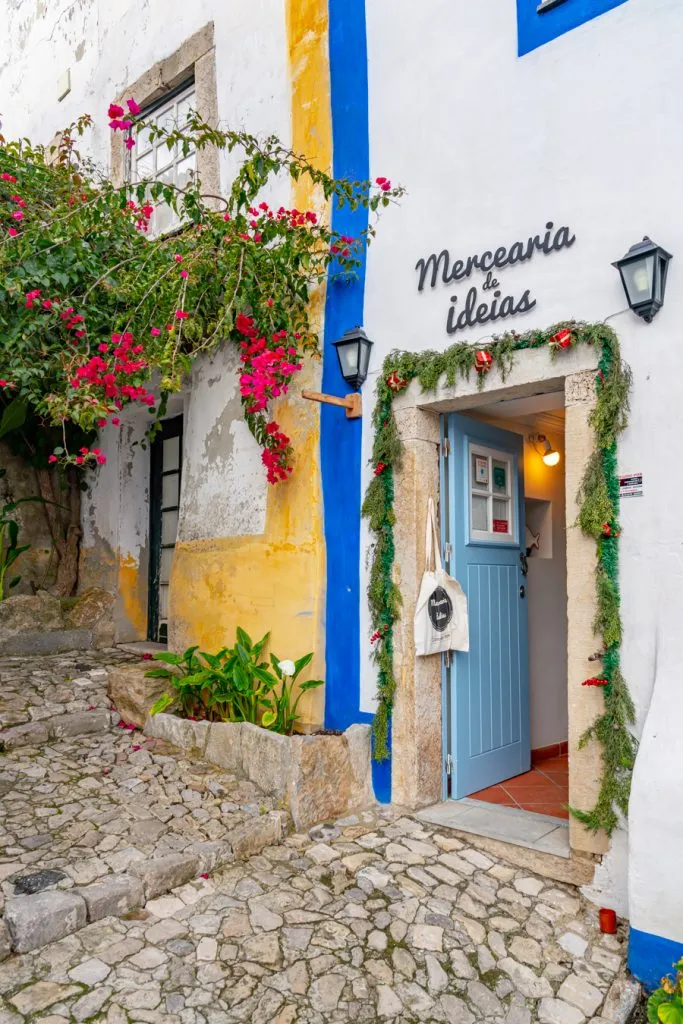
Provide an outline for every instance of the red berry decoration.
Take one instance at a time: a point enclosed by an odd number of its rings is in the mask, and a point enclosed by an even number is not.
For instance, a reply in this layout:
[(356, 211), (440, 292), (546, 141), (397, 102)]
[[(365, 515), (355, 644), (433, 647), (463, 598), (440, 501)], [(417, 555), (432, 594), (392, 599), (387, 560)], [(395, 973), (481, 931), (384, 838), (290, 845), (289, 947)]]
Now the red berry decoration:
[(603, 523), (602, 530), (602, 536), (605, 538), (618, 538), (621, 532), (619, 527), (615, 524), (614, 525), (607, 523)]
[(478, 350), (475, 355), (475, 368), (478, 373), (483, 374), (488, 373), (492, 367), (493, 358), (488, 350)]
[(566, 328), (561, 330), (551, 337), (549, 344), (552, 347), (556, 349), (565, 349), (571, 347), (573, 343), (572, 333)]
[(599, 677), (594, 677), (586, 680), (582, 683), (582, 686), (605, 686), (609, 684), (609, 680)]
[(404, 389), (407, 385), (408, 381), (400, 376), (396, 370), (389, 375), (386, 381), (389, 388), (396, 393), (397, 393)]
[(377, 464), (374, 470), (374, 475), (379, 476), (386, 468), (386, 464), (380, 461)]

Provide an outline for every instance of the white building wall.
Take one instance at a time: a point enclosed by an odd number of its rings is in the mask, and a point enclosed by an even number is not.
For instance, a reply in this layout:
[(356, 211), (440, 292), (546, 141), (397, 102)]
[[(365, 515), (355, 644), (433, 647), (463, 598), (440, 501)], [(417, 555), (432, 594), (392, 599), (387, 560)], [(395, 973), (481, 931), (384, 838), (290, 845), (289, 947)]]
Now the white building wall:
[[(94, 127), (84, 137), (79, 148), (105, 170), (110, 164), (111, 133), (107, 116), (107, 105), (159, 61), (169, 56), (210, 21), (214, 23), (218, 110), (221, 123), (259, 135), (277, 134), (285, 144), (291, 144), (291, 90), (285, 5), (279, 0), (232, 4), (203, 0), (188, 3), (177, 0), (57, 0), (48, 4), (19, 0), (3, 11), (3, 31), (0, 40), (0, 119), (5, 137), (29, 136), (33, 142), (49, 144), (56, 132), (86, 112), (94, 116)], [(190, 540), (259, 533), (264, 529), (267, 486), (258, 450), (242, 418), (234, 359), (225, 351), (196, 365), (186, 397), (176, 396), (168, 415), (186, 412), (186, 450), (179, 536)], [(84, 500), (84, 550), (94, 552), (92, 576), (87, 561), (82, 576), (86, 582), (102, 582), (102, 564), (111, 564), (112, 585), (116, 585), (117, 564), (136, 569), (136, 615), (119, 599), (117, 639), (135, 639), (144, 628), (147, 571), (149, 450), (144, 437), (149, 418), (147, 410), (125, 409), (120, 430), (108, 427), (100, 441), (109, 461), (91, 476), (91, 490)], [(220, 155), (221, 182), (227, 182), (238, 153)], [(278, 183), (277, 203), (289, 197), (289, 182)], [(68, 71), (71, 89), (61, 102), (57, 98)]]
[[(621, 584), (625, 630), (622, 666), (638, 709), (637, 731), (642, 740), (631, 811), (631, 922), (640, 929), (683, 941), (683, 898), (671, 884), (680, 855), (683, 821), (665, 784), (672, 777), (677, 725), (683, 703), (679, 679), (681, 628), (674, 611), (683, 605), (681, 500), (683, 481), (674, 469), (683, 351), (676, 341), (683, 312), (683, 221), (678, 214), (683, 143), (677, 110), (683, 85), (683, 9), (677, 0), (632, 0), (518, 59), (515, 2), (510, 1), (374, 0), (367, 4), (372, 173), (403, 183), (409, 190), (399, 209), (386, 213), (368, 259), (364, 329), (375, 342), (371, 376), (366, 386), (363, 443), (366, 483), (370, 473), (372, 384), (389, 350), (441, 348), (458, 339), (486, 340), (490, 326), (448, 337), (445, 327), (450, 295), (458, 294), (460, 309), (471, 283), (480, 287), (485, 275), (475, 271), (470, 280), (417, 293), (416, 260), (446, 248), (458, 259), (543, 232), (547, 221), (569, 226), (577, 238), (573, 247), (497, 272), (504, 293), (519, 297), (528, 287), (538, 303), (531, 313), (495, 323), (494, 329), (544, 327), (564, 318), (602, 320), (627, 305), (613, 262), (646, 233), (673, 253), (665, 306), (650, 326), (628, 312), (611, 320), (635, 376), (630, 424), (618, 447), (620, 472), (644, 471), (644, 496), (622, 502)], [(617, 850), (602, 865), (603, 897), (625, 910), (625, 874)], [(366, 648), (362, 649), (362, 707), (372, 710), (376, 672)], [(653, 688), (658, 695), (645, 729)], [(361, 635), (370, 633), (366, 609)], [(360, 569), (367, 583), (367, 554)]]

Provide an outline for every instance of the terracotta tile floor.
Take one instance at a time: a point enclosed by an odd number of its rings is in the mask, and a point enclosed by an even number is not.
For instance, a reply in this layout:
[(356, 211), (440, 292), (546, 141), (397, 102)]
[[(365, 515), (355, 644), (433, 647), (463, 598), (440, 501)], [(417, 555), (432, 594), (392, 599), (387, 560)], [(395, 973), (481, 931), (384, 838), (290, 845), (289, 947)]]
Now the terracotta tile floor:
[(568, 819), (568, 812), (566, 808), (568, 801), (568, 756), (564, 755), (538, 762), (529, 772), (507, 780), (500, 784), (469, 795), (471, 799), (526, 810), (539, 814)]

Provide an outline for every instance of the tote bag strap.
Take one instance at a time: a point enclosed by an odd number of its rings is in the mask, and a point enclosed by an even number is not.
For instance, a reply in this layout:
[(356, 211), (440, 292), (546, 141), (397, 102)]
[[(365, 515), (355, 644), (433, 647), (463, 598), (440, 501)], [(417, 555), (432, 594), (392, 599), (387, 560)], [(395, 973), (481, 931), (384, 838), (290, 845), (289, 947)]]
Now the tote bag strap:
[(433, 499), (430, 497), (428, 503), (428, 510), (426, 528), (426, 540), (425, 549), (426, 553), (425, 566), (425, 571), (431, 571), (432, 567), (432, 556), (434, 560), (434, 569), (438, 572), (442, 572), (442, 564), (440, 552), (440, 545), (436, 522), (435, 512)]

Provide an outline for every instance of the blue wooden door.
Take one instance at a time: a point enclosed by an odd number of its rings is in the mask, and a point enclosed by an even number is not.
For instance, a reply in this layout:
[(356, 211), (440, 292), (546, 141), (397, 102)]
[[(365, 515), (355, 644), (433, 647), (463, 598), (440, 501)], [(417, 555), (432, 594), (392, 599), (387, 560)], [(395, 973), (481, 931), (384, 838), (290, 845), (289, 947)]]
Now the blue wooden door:
[(530, 732), (528, 662), (528, 608), (521, 556), (525, 551), (523, 468), (523, 437), (453, 413), (443, 419), (442, 429), (449, 442), (443, 480), (442, 531), (449, 572), (458, 579), (468, 598), (470, 651), (454, 653), (446, 670), (447, 739), (451, 756), (451, 796), (460, 799), (530, 769)]

